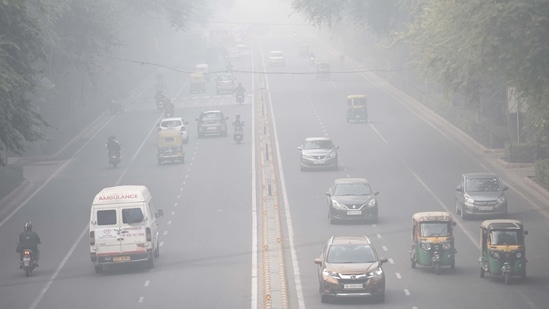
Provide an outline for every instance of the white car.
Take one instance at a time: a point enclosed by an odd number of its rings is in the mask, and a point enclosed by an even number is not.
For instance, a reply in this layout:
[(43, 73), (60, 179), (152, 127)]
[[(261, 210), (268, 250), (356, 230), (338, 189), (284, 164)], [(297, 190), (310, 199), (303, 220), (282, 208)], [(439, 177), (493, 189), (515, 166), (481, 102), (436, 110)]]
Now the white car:
[(181, 117), (173, 117), (171, 118), (166, 118), (162, 119), (159, 123), (158, 130), (176, 129), (181, 131), (181, 132), (183, 143), (188, 143), (189, 139), (189, 137), (188, 132), (185, 125), (189, 123), (184, 121)]
[(282, 51), (271, 51), (269, 57), (269, 65), (272, 66), (284, 66), (285, 64), (285, 59)]

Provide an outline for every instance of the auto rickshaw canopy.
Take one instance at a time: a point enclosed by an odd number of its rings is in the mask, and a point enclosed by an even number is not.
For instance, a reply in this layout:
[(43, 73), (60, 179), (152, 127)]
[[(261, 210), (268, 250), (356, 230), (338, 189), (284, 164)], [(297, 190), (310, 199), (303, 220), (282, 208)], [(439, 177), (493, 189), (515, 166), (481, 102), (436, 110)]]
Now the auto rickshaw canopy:
[(367, 99), (365, 95), (361, 94), (359, 95), (348, 95), (347, 98), (347, 103), (348, 107), (352, 107), (361, 108), (365, 107), (367, 104)]
[(445, 221), (449, 222), (453, 222), (453, 219), (450, 213), (446, 212), (436, 211), (431, 211), (427, 212), (421, 212), (413, 214), (412, 218), (414, 222), (421, 223), (421, 222), (436, 221), (444, 222)]
[(201, 72), (193, 72), (195, 73), (191, 73), (190, 78), (191, 76), (191, 82), (194, 83), (201, 83), (205, 82), (205, 77), (203, 73)]
[(523, 226), (522, 222), (518, 220), (508, 219), (492, 219), (490, 220), (486, 220), (481, 223), (480, 227), (483, 229), (489, 230), (498, 229), (514, 229), (523, 230)]
[(157, 140), (157, 144), (158, 148), (171, 147), (179, 147), (183, 145), (183, 139), (182, 141), (181, 131), (178, 130), (174, 128), (169, 128), (164, 130), (160, 130), (158, 133)]

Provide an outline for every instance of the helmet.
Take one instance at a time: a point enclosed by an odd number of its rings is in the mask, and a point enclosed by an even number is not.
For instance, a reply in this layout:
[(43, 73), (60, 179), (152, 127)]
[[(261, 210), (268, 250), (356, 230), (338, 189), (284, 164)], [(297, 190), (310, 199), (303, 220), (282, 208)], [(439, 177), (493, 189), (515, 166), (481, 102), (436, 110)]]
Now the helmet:
[(29, 220), (29, 222), (26, 222), (24, 226), (24, 230), (27, 231), (31, 231), (32, 229), (32, 224)]

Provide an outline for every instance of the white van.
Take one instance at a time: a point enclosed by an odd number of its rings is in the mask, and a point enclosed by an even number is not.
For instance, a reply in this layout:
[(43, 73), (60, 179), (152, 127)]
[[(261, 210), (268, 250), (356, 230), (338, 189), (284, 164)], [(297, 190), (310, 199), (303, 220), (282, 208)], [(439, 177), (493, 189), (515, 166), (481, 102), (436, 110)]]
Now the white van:
[(95, 196), (91, 209), (89, 233), (91, 260), (94, 264), (96, 273), (103, 271), (103, 265), (145, 261), (149, 268), (154, 268), (155, 260), (159, 255), (159, 243), (158, 218), (163, 216), (162, 210), (155, 211), (152, 201), (152, 197), (147, 187), (140, 185), (128, 185), (105, 188)]

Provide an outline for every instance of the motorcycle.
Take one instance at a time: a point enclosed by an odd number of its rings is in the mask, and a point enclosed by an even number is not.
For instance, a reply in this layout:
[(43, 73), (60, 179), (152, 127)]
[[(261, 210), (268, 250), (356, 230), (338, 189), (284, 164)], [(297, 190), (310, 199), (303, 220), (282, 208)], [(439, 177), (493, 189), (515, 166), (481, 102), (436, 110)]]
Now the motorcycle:
[(120, 162), (120, 153), (116, 151), (109, 151), (109, 164), (110, 164), (114, 167), (116, 167)]
[(244, 101), (244, 93), (242, 92), (237, 92), (236, 97), (236, 101), (240, 104), (242, 104)]
[(243, 128), (244, 122), (241, 122), (241, 124), (237, 126), (235, 126), (233, 136), (233, 140), (238, 143), (239, 143), (242, 141), (243, 137)]
[(32, 250), (30, 249), (23, 249), (21, 253), (20, 262), (20, 268), (25, 271), (27, 277), (31, 275), (30, 274), (36, 266), (36, 263), (34, 259), (34, 254)]

